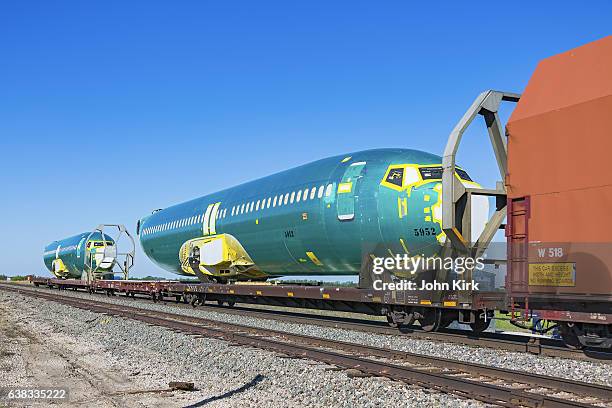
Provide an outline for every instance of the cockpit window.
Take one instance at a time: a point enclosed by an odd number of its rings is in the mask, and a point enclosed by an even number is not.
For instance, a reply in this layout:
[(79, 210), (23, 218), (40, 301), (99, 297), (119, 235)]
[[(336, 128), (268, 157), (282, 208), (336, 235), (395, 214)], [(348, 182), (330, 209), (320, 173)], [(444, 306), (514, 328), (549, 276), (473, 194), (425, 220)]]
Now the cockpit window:
[(107, 243), (101, 242), (94, 242), (94, 247), (111, 246), (113, 246), (113, 243), (109, 241), (105, 242)]
[(442, 167), (421, 167), (423, 168), (419, 168), (420, 173), (423, 180), (436, 179), (442, 179), (442, 174), (443, 170)]
[[(423, 180), (436, 179), (442, 179), (443, 167), (423, 167), (419, 169), (420, 173)], [(461, 180), (468, 181), (473, 181), (465, 170), (458, 168), (454, 169)]]
[(473, 181), (470, 177), (467, 172), (461, 169), (457, 168), (456, 167), (456, 172), (460, 179), (467, 181)]
[(402, 187), (404, 175), (404, 170), (403, 166), (398, 168), (394, 168), (390, 169), (385, 180), (387, 182), (391, 184), (395, 185), (399, 187)]

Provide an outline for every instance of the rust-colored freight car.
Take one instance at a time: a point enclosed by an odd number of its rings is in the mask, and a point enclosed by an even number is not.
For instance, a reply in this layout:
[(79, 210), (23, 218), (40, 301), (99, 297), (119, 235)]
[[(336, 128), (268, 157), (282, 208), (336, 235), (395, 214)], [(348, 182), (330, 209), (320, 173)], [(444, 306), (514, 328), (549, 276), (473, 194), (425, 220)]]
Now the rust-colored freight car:
[(511, 303), (527, 310), (539, 310), (541, 317), (558, 321), (565, 341), (573, 345), (612, 346), (611, 328), (612, 320), (612, 70), (612, 35), (603, 39), (549, 58), (539, 63), (507, 125), (508, 141), (508, 165), (506, 179), (508, 202), (508, 272), (506, 286)]

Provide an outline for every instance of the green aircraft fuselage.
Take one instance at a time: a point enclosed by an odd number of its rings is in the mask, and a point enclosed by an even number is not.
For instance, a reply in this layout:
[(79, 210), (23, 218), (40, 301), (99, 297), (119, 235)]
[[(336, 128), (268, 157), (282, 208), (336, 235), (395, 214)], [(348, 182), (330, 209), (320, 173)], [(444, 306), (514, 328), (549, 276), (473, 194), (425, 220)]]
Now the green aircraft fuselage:
[[(157, 211), (139, 221), (137, 231), (143, 249), (147, 256), (164, 269), (179, 274), (192, 274), (181, 267), (179, 252), (184, 243), (195, 238), (228, 234), (235, 237), (258, 268), (268, 276), (309, 275), (353, 275), (359, 273), (363, 258), (372, 253), (373, 248), (382, 249), (387, 256), (399, 253), (428, 256), (438, 252), (445, 237), (441, 229), (441, 157), (416, 150), (402, 149), (376, 149), (323, 159)], [(465, 183), (471, 183), (469, 175), (457, 168), (457, 176)]]
[(97, 264), (103, 259), (101, 254), (105, 246), (110, 246), (114, 245), (114, 240), (108, 235), (104, 233), (104, 239), (99, 231), (86, 232), (57, 241), (52, 242), (45, 247), (43, 255), (43, 261), (48, 270), (54, 274), (57, 278), (81, 278), (83, 273), (87, 267), (93, 268), (101, 272), (105, 272), (112, 271), (112, 264), (107, 266), (101, 266)]

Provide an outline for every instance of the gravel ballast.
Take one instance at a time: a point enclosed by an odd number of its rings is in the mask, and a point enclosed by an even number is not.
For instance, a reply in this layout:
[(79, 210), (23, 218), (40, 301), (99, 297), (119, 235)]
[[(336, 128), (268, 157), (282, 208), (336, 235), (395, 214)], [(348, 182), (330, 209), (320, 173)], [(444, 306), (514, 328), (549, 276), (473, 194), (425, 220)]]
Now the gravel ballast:
[[(250, 348), (233, 346), (224, 341), (195, 337), (134, 321), (102, 315), (31, 297), (0, 291), (0, 304), (7, 313), (10, 324), (43, 339), (49, 348), (70, 346), (75, 354), (83, 353), (105, 370), (114, 370), (129, 378), (132, 389), (136, 385), (138, 390), (148, 390), (167, 387), (170, 381), (194, 381), (198, 392), (175, 392), (163, 400), (163, 406), (185, 407), (206, 401), (206, 407), (303, 407), (318, 406), (323, 407), (478, 406), (482, 404), (380, 378), (351, 378), (343, 371), (329, 370), (330, 366), (307, 360), (281, 358), (273, 353)], [(118, 298), (106, 298), (75, 292), (63, 292), (69, 296), (83, 297), (120, 304), (124, 303), (152, 309), (206, 317), (233, 320), (221, 313), (210, 313), (202, 309), (193, 310)], [(8, 372), (6, 385), (31, 386), (27, 377), (14, 377)], [(276, 323), (266, 320), (258, 323), (275, 330)], [(145, 403), (140, 406), (155, 406), (160, 402), (150, 398), (150, 405)], [(315, 335), (315, 329), (326, 330), (313, 326), (304, 329)], [(1, 357), (0, 368), (12, 362)], [(70, 378), (65, 385), (70, 386)]]

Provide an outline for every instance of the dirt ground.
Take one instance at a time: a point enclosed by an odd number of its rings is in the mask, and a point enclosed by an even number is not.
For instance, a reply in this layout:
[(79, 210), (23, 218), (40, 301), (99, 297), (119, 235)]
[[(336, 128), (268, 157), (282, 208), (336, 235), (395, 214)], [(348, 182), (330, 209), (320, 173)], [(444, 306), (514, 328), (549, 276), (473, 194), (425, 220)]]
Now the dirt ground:
[(81, 406), (101, 408), (110, 407), (119, 407), (168, 406), (174, 392), (147, 392), (135, 385), (130, 376), (99, 363), (105, 360), (104, 356), (88, 345), (78, 344), (62, 334), (46, 331), (37, 334), (27, 330), (19, 321), (25, 316), (17, 316), (17, 311), (0, 302), (0, 387), (70, 388), (67, 401), (54, 400), (16, 401), (0, 400), (0, 407), (10, 407)]

